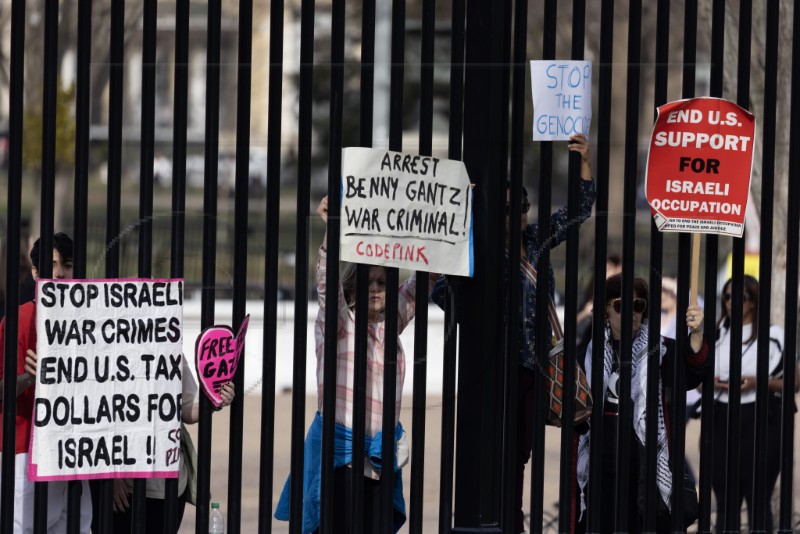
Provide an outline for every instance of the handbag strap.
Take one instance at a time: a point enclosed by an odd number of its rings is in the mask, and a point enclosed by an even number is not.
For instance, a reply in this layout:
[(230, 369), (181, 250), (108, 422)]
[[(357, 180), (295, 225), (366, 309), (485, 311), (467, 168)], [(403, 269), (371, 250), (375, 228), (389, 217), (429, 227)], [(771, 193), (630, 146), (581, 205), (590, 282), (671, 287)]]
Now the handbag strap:
[[(556, 340), (557, 342), (563, 339), (563, 331), (557, 314), (555, 305), (551, 295), (548, 292), (548, 318)], [(520, 258), (520, 270), (535, 288), (537, 281), (537, 271), (529, 261), (524, 258)]]

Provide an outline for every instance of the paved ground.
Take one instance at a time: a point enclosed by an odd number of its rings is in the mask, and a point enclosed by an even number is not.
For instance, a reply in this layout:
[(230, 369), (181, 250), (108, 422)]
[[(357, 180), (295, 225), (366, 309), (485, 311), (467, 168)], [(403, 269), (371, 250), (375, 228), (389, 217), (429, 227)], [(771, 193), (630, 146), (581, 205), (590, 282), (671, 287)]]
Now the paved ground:
[[(245, 431), (242, 506), (242, 533), (257, 532), (261, 396), (249, 395), (245, 397), (244, 427)], [(425, 470), (425, 484), (423, 532), (434, 533), (438, 530), (439, 474), (441, 411), (441, 397), (428, 397)], [(276, 417), (273, 509), (288, 473), (290, 461), (290, 446), (291, 394), (282, 394), (276, 398)], [(228, 430), (228, 414), (224, 411), (214, 414), (213, 433), (212, 500), (220, 502), (223, 514), (227, 514)], [(556, 429), (548, 428), (546, 437), (547, 455), (545, 461), (546, 481), (553, 481), (545, 487), (545, 511), (555, 512), (553, 505), (557, 500), (560, 435)], [(693, 421), (687, 428), (687, 455), (693, 466), (699, 465), (697, 447), (699, 435), (699, 424)], [(195, 507), (187, 506), (181, 533), (194, 533), (195, 519)], [(307, 408), (306, 419), (310, 421), (316, 406), (316, 397), (309, 397), (306, 404)], [(273, 533), (288, 533), (288, 523), (273, 521)], [(404, 401), (405, 413), (402, 418), (410, 428), (411, 421), (410, 412), (411, 398)], [(795, 468), (795, 510), (799, 510), (797, 493), (800, 484)], [(800, 438), (796, 438), (796, 450), (800, 450)], [(408, 467), (403, 471), (406, 477), (411, 476)], [(408, 532), (406, 527), (400, 532)]]

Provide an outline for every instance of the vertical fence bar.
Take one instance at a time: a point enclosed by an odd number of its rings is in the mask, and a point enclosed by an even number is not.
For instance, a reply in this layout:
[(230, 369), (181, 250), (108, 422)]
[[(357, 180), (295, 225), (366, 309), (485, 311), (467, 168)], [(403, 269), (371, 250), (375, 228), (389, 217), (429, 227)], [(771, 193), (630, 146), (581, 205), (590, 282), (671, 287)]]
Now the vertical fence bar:
[[(793, 486), (794, 435), (795, 425), (794, 418), (797, 363), (798, 295), (798, 259), (800, 255), (800, 187), (797, 180), (789, 179), (787, 197), (786, 280), (785, 295), (784, 350), (783, 361), (784, 377), (782, 395), (782, 434), (781, 439), (780, 508), (779, 523), (776, 530), (779, 534), (788, 534), (792, 532)], [(790, 127), (797, 127), (800, 123), (800, 62), (793, 60), (791, 76), (791, 106)], [(800, 169), (800, 138), (792, 135), (789, 140), (789, 177), (797, 176)], [(800, 57), (800, 10), (794, 7), (792, 23), (792, 57)]]
[[(396, 313), (398, 302), (399, 273), (397, 268), (386, 268), (386, 300), (385, 329), (382, 423), (382, 465), (390, 467), (381, 471), (381, 510), (380, 530), (385, 534), (392, 533), (392, 515), (395, 474), (392, 468), (395, 460), (395, 443), (394, 434), (396, 413), (397, 391), (398, 318)], [(389, 127), (389, 150), (402, 151), (402, 135), (405, 28), (405, 17), (406, 9), (405, 0), (392, 0), (391, 60)]]
[[(559, 502), (566, 504), (559, 507), (559, 530), (564, 533), (570, 530), (574, 510), (572, 504), (574, 494), (573, 481), (577, 449), (575, 440), (574, 415), (575, 380), (577, 353), (577, 317), (578, 287), (579, 242), (581, 191), (581, 155), (570, 151), (568, 167), (568, 198), (567, 209), (569, 224), (567, 232), (565, 303), (564, 314), (564, 355), (563, 398), (570, 400), (563, 403), (563, 424), (561, 433)], [(572, 8), (572, 30), (571, 59), (576, 60), (584, 60), (584, 50), (586, 7), (586, 0), (574, 0)], [(544, 321), (544, 315), (538, 317)]]
[[(682, 392), (675, 397), (678, 402), (673, 403), (673, 432), (671, 438), (676, 445), (673, 449), (674, 456), (672, 486), (674, 488), (682, 488), (685, 469), (685, 425), (677, 424), (678, 418), (685, 418), (686, 409), (685, 402), (685, 363), (681, 356), (675, 359), (674, 373), (675, 379), (674, 391)], [(684, 98), (692, 98), (695, 92), (697, 27), (697, 0), (690, 0), (685, 3), (684, 24), (684, 42), (682, 94)], [(680, 234), (678, 238), (679, 242), (678, 259), (678, 286), (676, 324), (681, 320), (688, 305), (688, 281), (691, 274), (690, 264), (692, 239), (689, 234)], [(673, 529), (682, 529), (685, 505), (683, 492), (673, 490)], [(685, 354), (689, 341), (686, 328), (676, 328), (676, 354), (680, 355)], [(708, 305), (708, 299), (706, 299), (706, 310)], [(707, 318), (714, 316), (706, 314)], [(714, 321), (706, 319), (707, 323)], [(660, 308), (653, 306), (653, 310)], [(709, 354), (708, 358), (714, 358)]]
[[(656, 483), (659, 387), (660, 365), (651, 365), (661, 358), (652, 358), (648, 366), (647, 387), (645, 458), (645, 482), (644, 531), (655, 531), (659, 496)], [(654, 103), (655, 110), (667, 101), (667, 85), (669, 69), (670, 0), (659, 0), (657, 4)], [(650, 301), (647, 306), (651, 312), (661, 309), (661, 293), (663, 270), (663, 236), (650, 218), (650, 270), (649, 277)], [(660, 354), (661, 313), (648, 313), (648, 355)], [(684, 354), (677, 350), (678, 355)], [(680, 355), (676, 360), (681, 360)], [(681, 413), (675, 410), (675, 414)]]
[[(109, 78), (109, 94), (108, 165), (107, 216), (106, 249), (105, 253), (106, 265), (106, 276), (110, 278), (120, 277), (120, 254), (119, 250), (121, 198), (123, 94), (125, 0), (111, 0), (111, 32)], [(110, 483), (103, 484), (110, 487)], [(108, 508), (110, 512), (110, 501)]]
[[(695, 63), (697, 58), (697, 0), (688, 0), (684, 7), (683, 48), (683, 71), (682, 94), (684, 98), (694, 97), (696, 69)], [(681, 271), (681, 277), (686, 278), (685, 264), (691, 247), (689, 236), (679, 235), (678, 260)], [(679, 345), (677, 353), (681, 355), (687, 342), (684, 334)], [(680, 325), (685, 333), (684, 323), (685, 318), (676, 315), (676, 323)], [(681, 285), (679, 281), (678, 291), (686, 294), (685, 283)], [(678, 417), (684, 416), (676, 406), (673, 412)], [(673, 488), (677, 487), (675, 478), (673, 476)], [(685, 439), (685, 432), (681, 438), (682, 443)], [(711, 320), (707, 317), (706, 324)], [(673, 440), (679, 439), (676, 435)], [(715, 367), (711, 365), (711, 370)], [(675, 522), (672, 527), (675, 528)]]
[[(353, 443), (363, 443), (365, 436), (367, 361), (368, 317), (369, 265), (359, 264), (356, 269), (355, 344), (354, 350), (353, 407)], [(375, 0), (365, 0), (362, 4), (362, 48), (360, 102), (360, 144), (364, 147), (371, 147), (373, 142), (375, 37), (376, 5)], [(361, 534), (368, 528), (364, 524), (364, 476), (360, 469), (351, 469), (351, 530), (353, 534)], [(352, 465), (359, 466), (364, 465), (365, 452), (363, 447), (353, 447), (352, 456)]]
[(778, 60), (779, 16), (779, 1), (769, 0), (767, 4), (764, 86), (764, 106), (762, 154), (762, 192), (760, 212), (761, 225), (759, 275), (759, 286), (765, 290), (759, 292), (757, 346), (755, 446), (754, 451), (755, 467), (752, 493), (753, 497), (751, 516), (754, 522), (750, 526), (750, 533), (765, 532), (772, 526), (770, 502), (772, 491), (767, 494), (768, 486), (768, 410), (770, 393), (768, 389), (769, 376), (770, 328), (772, 273), (773, 208), (774, 196)]
[[(753, 481), (752, 524), (749, 532), (766, 532), (772, 530), (772, 509), (770, 505), (773, 487), (769, 487), (768, 470), (769, 450), (767, 444), (771, 437), (767, 434), (769, 398), (771, 394), (768, 389), (769, 377), (770, 314), (772, 310), (772, 262), (768, 261), (759, 266), (758, 281), (764, 291), (759, 291), (758, 306), (758, 343), (756, 381), (756, 428), (754, 456), (755, 460), (755, 469)], [(773, 216), (772, 208), (775, 197), (775, 171), (776, 113), (778, 94), (778, 39), (780, 7), (778, 0), (767, 1), (766, 46), (764, 53), (765, 70), (764, 75), (764, 112), (761, 173), (761, 236), (759, 252), (763, 258), (772, 258)]]
[[(722, 531), (731, 533), (740, 531), (740, 509), (738, 505), (741, 492), (741, 451), (740, 440), (742, 424), (741, 419), (741, 387), (729, 388), (727, 430), (728, 434), (726, 463), (725, 508), (718, 511), (718, 518), (723, 514), (724, 524)], [(746, 109), (749, 107), (752, 12), (752, 0), (742, 0), (739, 5), (738, 63), (737, 76), (737, 104)], [(730, 355), (741, 355), (742, 347), (742, 311), (744, 284), (744, 259), (745, 251), (743, 238), (733, 238), (733, 275), (731, 308), (732, 314)], [(730, 357), (729, 384), (741, 384), (741, 357)]]
[[(106, 227), (105, 270), (107, 278), (116, 278), (120, 276), (120, 256), (119, 247), (121, 208), (122, 137), (123, 85), (124, 53), (124, 28), (125, 0), (111, 0), (110, 58), (109, 73), (109, 97), (108, 158), (107, 169), (108, 181), (106, 206), (107, 210)], [(98, 514), (99, 529), (103, 534), (112, 532), (113, 519), (112, 502), (113, 482), (105, 480), (94, 484), (93, 488), (99, 492), (99, 497), (92, 500), (96, 505), (94, 513)]]
[(641, 0), (633, 0), (630, 4), (628, 38), (626, 105), (626, 127), (624, 177), (623, 260), (621, 324), (621, 337), (619, 346), (620, 364), (619, 406), (616, 469), (615, 527), (617, 531), (623, 532), (634, 526), (628, 524), (629, 506), (636, 506), (629, 491), (631, 446), (635, 446), (630, 439), (633, 417), (631, 390), (632, 368), (630, 356), (632, 348), (632, 312), (635, 242), (636, 194), (638, 170), (638, 139), (641, 39), (641, 29), (642, 5)]
[[(219, 131), (220, 73), (221, 0), (209, 0), (207, 20), (206, 106), (205, 111), (204, 197), (203, 208), (203, 253), (201, 297), (201, 329), (214, 325), (217, 242), (217, 191)], [(209, 514), (212, 422), (211, 415), (211, 403), (205, 395), (200, 395), (199, 427), (198, 432), (198, 467), (196, 518), (196, 534), (208, 533)]]
[(459, 295), (460, 305), (472, 310), (480, 309), (482, 313), (460, 313), (460, 365), (458, 371), (459, 387), (472, 393), (458, 398), (458, 426), (455, 509), (455, 533), (478, 527), (498, 527), (500, 522), (502, 473), (501, 464), (503, 361), (496, 356), (503, 352), (503, 228), (501, 206), (505, 189), (501, 180), (491, 178), (507, 176), (507, 162), (504, 158), (506, 134), (502, 133), (502, 125), (507, 125), (507, 119), (500, 116), (508, 111), (506, 72), (502, 57), (507, 47), (503, 44), (506, 2), (490, 3), (469, 2), (466, 6), (467, 28), (464, 95), (464, 131), (464, 162), (471, 178), (476, 184), (473, 196), (473, 219), (492, 221), (487, 225), (477, 225), (474, 237), (475, 276), (460, 281)]
[[(343, 82), (345, 7), (345, 0), (333, 0), (332, 6), (331, 68), (330, 89), (330, 120), (328, 186), (329, 213), (327, 233), (328, 237), (326, 296), (325, 325), (323, 409), (323, 417), (321, 497), (321, 517), (320, 534), (333, 534), (334, 474), (334, 463), (336, 392), (337, 372), (336, 374), (337, 346), (336, 334), (338, 321), (338, 306), (330, 305), (338, 300), (339, 278), (339, 257), (341, 150), (342, 146)], [(390, 304), (387, 300), (387, 309)]]
[(75, 166), (73, 256), (74, 265), (73, 272), (75, 278), (85, 278), (87, 270), (88, 198), (88, 183), (90, 150), (89, 131), (90, 127), (91, 71), (92, 0), (79, 0), (78, 7), (76, 101), (75, 108), (76, 135), (75, 140)]
[[(55, 156), (56, 144), (55, 127), (57, 94), (58, 28), (59, 7), (57, 0), (50, 0), (44, 3), (44, 53), (43, 76), (42, 133), (41, 162), (41, 196), (40, 253), (39, 278), (48, 278), (52, 276), (54, 208), (55, 202)], [(34, 499), (33, 527), (36, 534), (44, 534), (47, 530), (47, 504), (48, 500), (47, 483), (35, 482)], [(16, 257), (17, 250), (8, 250)], [(13, 283), (18, 285), (18, 279)]]
[[(91, 24), (91, 0), (78, 0), (77, 62), (75, 120), (76, 124), (75, 143), (74, 216), (73, 249), (73, 274), (76, 279), (86, 277), (87, 248), (88, 186), (90, 103)], [(80, 527), (80, 507), (81, 499), (92, 499), (90, 494), (82, 494), (83, 483), (77, 481), (71, 481), (68, 490), (68, 515), (67, 534), (78, 534)]]
[[(284, 0), (273, 0), (270, 4), (270, 43), (267, 171), (266, 228), (266, 238), (264, 324), (264, 336), (262, 358), (262, 393), (260, 471), (259, 482), (259, 532), (270, 532), (274, 457), (275, 396), (277, 338), (278, 262), (278, 249), (280, 216), (281, 127), (283, 75)], [(297, 294), (296, 298), (307, 304), (305, 297)]]
[[(244, 0), (239, 3), (239, 29), (237, 79), (237, 114), (234, 216), (233, 300), (232, 321), (234, 331), (238, 331), (246, 312), (247, 262), (249, 178), (250, 122), (251, 100), (251, 79), (253, 7), (253, 0)], [(245, 364), (241, 361), (233, 381), (236, 389), (239, 393), (231, 406), (230, 419), (228, 489), (228, 510), (227, 527), (230, 534), (238, 534), (241, 528), (242, 460), (243, 436), (244, 382)], [(216, 159), (212, 165), (218, 165)]]
[[(711, 497), (712, 493), (711, 480), (713, 472), (712, 464), (713, 460), (714, 380), (714, 372), (707, 374), (702, 386), (703, 390), (701, 417), (700, 491), (699, 492), (700, 514), (697, 532), (710, 533)], [(712, 6), (711, 58), (710, 97), (722, 97), (723, 79), (725, 4), (724, 0), (714, 0)], [(718, 248), (719, 238), (715, 235), (710, 234), (706, 236), (705, 289), (704, 316), (711, 318), (716, 317), (716, 308)], [(716, 326), (714, 320), (705, 321), (704, 336), (705, 340), (714, 340), (716, 336)], [(711, 370), (715, 367), (716, 344), (708, 342), (708, 357)], [(718, 517), (718, 524), (722, 525), (722, 520)], [(685, 17), (690, 17), (688, 11)]]
[[(306, 389), (305, 385), (307, 344), (309, 241), (309, 216), (312, 139), (312, 103), (314, 24), (314, 0), (302, 0), (301, 15), (299, 86), (297, 207), (296, 259), (295, 280), (294, 336), (291, 439), (291, 480), (296, 481), (303, 480), (303, 442), (305, 431), (305, 403)], [(293, 482), (290, 487), (290, 534), (302, 533), (302, 514), (303, 484)]]
[[(671, 387), (676, 392), (673, 396), (671, 433), (670, 438), (672, 446), (670, 452), (672, 475), (672, 511), (671, 518), (673, 530), (684, 530), (683, 518), (684, 514), (684, 495), (685, 451), (686, 377), (686, 364), (684, 356), (690, 343), (688, 330), (685, 326), (686, 311), (689, 304), (689, 283), (691, 275), (692, 247), (692, 234), (681, 233), (678, 237), (678, 279), (676, 301), (676, 357), (673, 363), (674, 382)], [(651, 307), (651, 310), (660, 310), (660, 305)], [(651, 295), (656, 291), (651, 288)]]
[[(544, 318), (548, 317), (548, 302), (551, 294), (550, 281), (550, 253), (549, 240), (551, 232), (550, 217), (552, 206), (552, 197), (553, 146), (551, 141), (540, 141), (540, 164), (537, 218), (538, 222), (537, 247), (539, 254), (535, 268), (539, 274), (536, 290), (535, 335), (537, 361), (546, 362), (551, 345), (549, 322)], [(544, 430), (544, 410), (534, 410), (533, 435), (533, 443), (531, 455), (531, 486), (530, 525), (542, 525), (543, 515), (545, 435)], [(557, 3), (553, 0), (545, 0), (544, 9), (543, 47), (542, 60), (555, 60), (556, 49)], [(534, 406), (545, 406), (544, 379), (541, 373), (534, 373)]]
[[(452, 526), (453, 506), (453, 489), (455, 434), (455, 406), (457, 327), (456, 319), (457, 301), (457, 294), (450, 280), (446, 278), (445, 287), (445, 309), (443, 363), (442, 409), (439, 517), (438, 534), (450, 534)], [(465, 16), (465, 0), (454, 0), (452, 4), (451, 25), (452, 30), (451, 43), (449, 108), (450, 116), (448, 137), (448, 158), (460, 160), (462, 156), (464, 73)]]
[[(185, 0), (177, 0), (175, 20), (175, 53), (173, 115), (173, 160), (172, 185), (171, 252), (170, 277), (175, 278), (184, 278), (186, 167), (188, 108), (188, 91), (189, 1)], [(178, 514), (179, 485), (177, 479), (166, 479), (165, 484), (165, 532), (175, 532), (183, 519)], [(187, 495), (192, 490), (187, 487), (184, 491)], [(186, 435), (187, 440), (192, 439)]]
[[(147, 278), (152, 277), (152, 234), (154, 153), (155, 113), (156, 42), (157, 1), (153, 0), (145, 0), (143, 6), (142, 63), (140, 173), (139, 188), (139, 216), (138, 231), (139, 235), (138, 272), (140, 277)], [(145, 530), (146, 505), (145, 494), (146, 479), (133, 479), (132, 533), (143, 534)], [(174, 524), (174, 508), (172, 517), (165, 513), (165, 532), (174, 531), (170, 526)], [(168, 499), (165, 491), (165, 504)]]
[[(672, 468), (672, 490), (671, 515), (673, 532), (684, 529), (684, 510), (685, 506), (683, 488), (686, 469), (686, 365), (685, 356), (689, 341), (685, 315), (681, 315), (689, 305), (689, 282), (691, 275), (691, 256), (692, 238), (690, 234), (682, 233), (678, 235), (678, 285), (676, 299), (675, 358), (672, 369), (673, 383), (669, 385), (674, 393), (672, 401), (672, 425), (669, 438), (672, 445), (670, 453)], [(650, 290), (651, 300), (650, 311), (661, 310), (661, 281), (659, 277), (657, 285), (651, 284)], [(684, 56), (694, 55), (695, 35), (690, 35), (684, 49)], [(660, 320), (659, 313), (654, 313), (648, 318), (652, 325), (654, 320)], [(683, 82), (685, 91), (689, 80), (685, 78)], [(687, 68), (694, 68), (694, 57)], [(689, 77), (694, 82), (694, 70)], [(697, 24), (696, 19), (691, 24)], [(659, 270), (662, 265), (659, 260)]]
[[(601, 8), (600, 56), (598, 94), (597, 166), (596, 175), (597, 196), (595, 210), (595, 256), (594, 267), (592, 339), (603, 339), (605, 330), (605, 308), (606, 304), (605, 277), (608, 230), (609, 165), (611, 144), (612, 70), (613, 54), (614, 0), (603, 0)], [(600, 487), (602, 475), (602, 447), (594, 447), (590, 449), (589, 470), (589, 499), (586, 503), (588, 509), (587, 532), (598, 532), (601, 524), (602, 510), (602, 493)], [(596, 442), (603, 443), (603, 398), (595, 398), (591, 419), (592, 435)], [(592, 343), (592, 375), (590, 379), (592, 384), (602, 383), (604, 350), (600, 343)]]
[[(523, 499), (523, 484), (518, 481), (522, 476), (519, 456), (530, 452), (517, 450), (519, 433), (531, 429), (519, 426), (518, 386), (519, 374), (524, 371), (519, 370), (520, 330), (516, 320), (508, 320), (505, 326), (506, 348), (504, 365), (505, 383), (504, 407), (505, 419), (504, 432), (505, 444), (503, 448), (504, 491), (503, 525), (513, 525), (517, 529), (516, 519)], [(521, 208), (523, 173), (523, 145), (524, 141), (527, 62), (527, 1), (516, 1), (514, 16), (513, 55), (511, 93), (512, 97), (510, 169), (506, 196), (509, 200), (509, 221), (519, 221), (521, 217)], [(519, 276), (508, 276), (508, 292), (505, 311), (506, 317), (516, 317), (520, 314), (521, 296), (521, 281)], [(519, 223), (508, 226), (508, 271), (511, 272), (511, 265), (519, 266), (521, 251), (521, 229)]]
[[(410, 512), (409, 532), (413, 534), (422, 534), (426, 422), (427, 362), (429, 278), (426, 272), (417, 272), (414, 353), (413, 415), (412, 434), (413, 438), (411, 456), (414, 460), (411, 465)], [(423, 0), (422, 9), (421, 76), (420, 99), (419, 154), (432, 156), (433, 115), (433, 84), (435, 21), (436, 0)]]
[[(5, 331), (3, 367), (3, 377), (16, 376), (17, 364), (19, 285), (19, 267), (20, 233), (14, 229), (20, 228), (21, 218), (24, 79), (25, 0), (14, 0), (11, 5), (11, 41), (10, 45), (9, 94), (8, 180), (6, 221), (7, 235), (6, 248), (7, 252), (5, 319)], [(0, 530), (12, 533), (14, 522), (14, 476), (0, 477), (2, 488), (0, 492)], [(3, 429), (2, 442), (4, 451), (15, 451), (16, 417), (4, 416), (2, 420)], [(3, 387), (3, 414), (17, 413), (16, 388)], [(2, 473), (15, 473), (15, 454), (2, 454)]]

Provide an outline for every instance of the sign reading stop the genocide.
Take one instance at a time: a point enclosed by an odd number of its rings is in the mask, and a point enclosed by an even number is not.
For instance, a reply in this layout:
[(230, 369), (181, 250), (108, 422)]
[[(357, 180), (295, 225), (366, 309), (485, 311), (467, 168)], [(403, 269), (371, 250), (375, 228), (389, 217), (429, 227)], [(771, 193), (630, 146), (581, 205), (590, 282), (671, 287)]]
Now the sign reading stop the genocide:
[(741, 237), (743, 233), (753, 159), (755, 119), (752, 114), (733, 103), (722, 99), (703, 97), (669, 103), (658, 108), (658, 117), (654, 126), (647, 164), (645, 188), (656, 226), (661, 231), (721, 234)]

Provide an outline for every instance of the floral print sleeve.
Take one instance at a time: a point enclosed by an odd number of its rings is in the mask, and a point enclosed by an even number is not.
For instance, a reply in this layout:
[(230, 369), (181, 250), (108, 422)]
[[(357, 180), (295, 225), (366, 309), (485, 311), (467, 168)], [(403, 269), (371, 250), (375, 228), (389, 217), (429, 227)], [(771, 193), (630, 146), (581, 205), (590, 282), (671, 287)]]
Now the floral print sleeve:
[[(570, 227), (570, 222), (568, 216), (568, 206), (564, 206), (551, 215), (550, 223), (551, 227), (551, 233), (550, 248), (553, 248), (567, 239), (567, 232)], [(581, 192), (578, 220), (573, 223), (580, 224), (590, 217), (596, 194), (596, 190), (594, 180), (580, 180)]]

